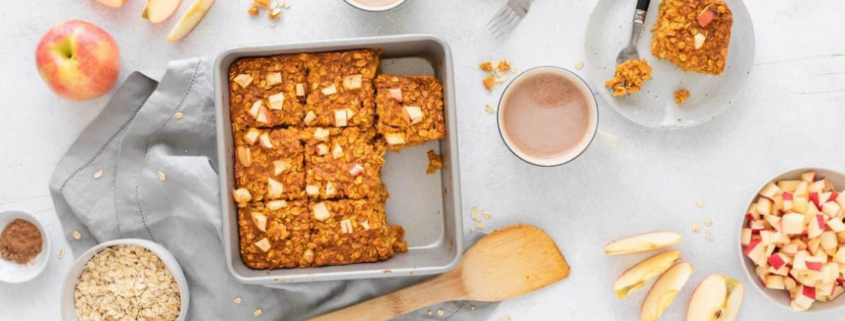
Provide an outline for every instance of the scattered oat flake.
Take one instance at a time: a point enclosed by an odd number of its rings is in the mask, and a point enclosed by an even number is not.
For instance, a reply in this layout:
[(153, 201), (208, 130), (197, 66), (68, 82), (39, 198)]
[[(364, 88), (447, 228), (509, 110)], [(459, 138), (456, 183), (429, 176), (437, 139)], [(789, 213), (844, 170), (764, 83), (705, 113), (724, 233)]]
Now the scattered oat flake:
[(382, 273), (387, 274), (391, 274), (392, 272), (392, 270), (387, 269), (382, 271), (384, 272)]
[(510, 321), (512, 320), (511, 317), (507, 316), (504, 317), (500, 320), (503, 321)]
[(184, 114), (180, 112), (178, 112), (174, 114), (174, 118), (177, 119), (182, 119), (184, 116)]
[(429, 309), (429, 311), (428, 309), (426, 313), (428, 316), (432, 316), (433, 312)]
[(165, 181), (166, 179), (166, 177), (164, 173), (160, 171), (158, 171), (157, 174), (158, 179), (161, 181)]
[(93, 177), (94, 179), (98, 179), (102, 177), (103, 173), (103, 170), (101, 169), (94, 173)]
[(243, 300), (239, 297), (235, 297), (234, 299), (234, 303), (236, 304), (240, 304), (242, 301)]
[(712, 226), (713, 224), (713, 220), (709, 218), (708, 218), (704, 220), (704, 225), (708, 227)]
[(254, 312), (254, 316), (257, 317), (261, 317), (259, 316), (263, 315), (263, 311), (260, 309), (256, 309)]
[(485, 211), (484, 212), (483, 210), (482, 215), (484, 218), (489, 220), (491, 218), (491, 214), (489, 212)]
[(472, 220), (473, 220), (477, 221), (479, 218), (478, 213), (479, 215), (478, 209), (476, 208), (472, 208), (471, 212), (471, 216)]
[(65, 252), (64, 248), (61, 248), (58, 253), (58, 258), (59, 260), (63, 259), (63, 258), (65, 254)]
[(76, 231), (73, 231), (72, 236), (73, 238), (77, 240), (81, 239), (81, 235), (80, 232)]
[(443, 316), (444, 314), (444, 310), (442, 309), (438, 309), (437, 311), (437, 315), (439, 316)]
[(485, 107), (485, 111), (489, 114), (493, 114), (495, 113), (495, 109), (489, 104), (486, 104)]
[(703, 200), (699, 200), (696, 202), (696, 206), (700, 208), (703, 208), (704, 206), (704, 202)]
[(471, 227), (470, 226), (469, 233), (474, 233), (474, 229), (475, 228)]
[(696, 222), (693, 226), (693, 232), (695, 233), (699, 233), (701, 230), (701, 224), (697, 223)]
[(470, 305), (470, 310), (473, 311), (477, 308), (473, 305)]
[(714, 238), (712, 234), (708, 231), (706, 233), (705, 231), (705, 236), (708, 241), (713, 241)]
[(579, 70), (583, 68), (584, 64), (582, 61), (580, 61), (576, 63), (575, 66), (576, 69)]
[(483, 230), (485, 227), (485, 225), (483, 221), (477, 221), (476, 224), (479, 230)]

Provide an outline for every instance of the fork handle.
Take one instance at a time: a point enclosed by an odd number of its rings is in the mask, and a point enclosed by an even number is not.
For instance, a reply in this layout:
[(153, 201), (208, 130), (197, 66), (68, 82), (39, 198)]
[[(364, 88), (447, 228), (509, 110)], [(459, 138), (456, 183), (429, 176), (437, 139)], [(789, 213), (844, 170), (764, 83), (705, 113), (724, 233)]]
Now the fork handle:
[(638, 0), (637, 3), (636, 9), (638, 10), (647, 11), (650, 4), (650, 0)]

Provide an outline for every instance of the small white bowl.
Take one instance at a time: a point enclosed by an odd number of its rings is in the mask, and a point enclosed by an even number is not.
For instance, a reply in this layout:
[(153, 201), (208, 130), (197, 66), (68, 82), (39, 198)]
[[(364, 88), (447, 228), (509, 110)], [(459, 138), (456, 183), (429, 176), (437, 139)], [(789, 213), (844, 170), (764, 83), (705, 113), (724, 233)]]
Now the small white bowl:
[(0, 212), (0, 232), (5, 229), (10, 222), (16, 219), (22, 219), (31, 222), (38, 227), (42, 237), (42, 251), (37, 255), (33, 261), (25, 265), (21, 265), (16, 262), (0, 259), (0, 282), (16, 284), (30, 281), (42, 273), (45, 269), (49, 261), (51, 250), (50, 238), (40, 220), (30, 213), (18, 210), (8, 210)]
[(143, 247), (151, 251), (157, 255), (172, 274), (179, 287), (181, 302), (180, 313), (176, 320), (183, 321), (186, 319), (190, 299), (187, 281), (178, 262), (172, 254), (161, 245), (146, 240), (138, 239), (122, 239), (102, 243), (90, 249), (78, 257), (66, 277), (63, 287), (61, 301), (61, 308), (62, 320), (67, 321), (79, 321), (76, 313), (74, 293), (78, 279), (84, 269), (87, 262), (103, 249), (113, 246), (122, 245), (133, 245)]
[[(737, 247), (739, 256), (744, 268), (745, 273), (747, 277), (758, 291), (767, 299), (771, 302), (788, 310), (793, 311), (790, 305), (789, 293), (785, 290), (770, 289), (765, 287), (756, 275), (756, 267), (752, 261), (744, 255), (741, 243), (741, 228), (746, 226), (745, 212), (741, 216), (740, 234), (737, 238)], [(828, 178), (834, 186), (838, 188), (845, 188), (845, 174), (833, 170), (818, 168), (798, 168), (783, 172), (772, 179), (764, 183), (756, 192), (748, 203), (745, 210), (758, 199), (759, 193), (769, 182), (775, 182), (781, 180), (796, 179), (800, 179), (800, 174), (809, 171), (815, 171), (818, 178)], [(842, 309), (845, 305), (845, 297), (841, 297), (831, 302), (815, 302), (808, 310), (800, 313), (820, 313), (829, 312)]]

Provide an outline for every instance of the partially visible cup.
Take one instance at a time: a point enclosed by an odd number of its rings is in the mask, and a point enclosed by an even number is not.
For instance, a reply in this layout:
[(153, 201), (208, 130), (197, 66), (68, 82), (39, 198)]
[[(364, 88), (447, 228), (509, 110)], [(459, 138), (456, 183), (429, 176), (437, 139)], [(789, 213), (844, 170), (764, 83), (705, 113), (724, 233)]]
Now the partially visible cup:
[(598, 110), (596, 100), (585, 81), (573, 72), (559, 67), (545, 66), (527, 70), (515, 78), (505, 90), (500, 101), (498, 111), (498, 127), (503, 140), (512, 153), (524, 161), (534, 165), (548, 167), (566, 164), (581, 155), (594, 141), (612, 147), (618, 144), (618, 138), (610, 134), (598, 130)]
[(356, 8), (366, 11), (375, 12), (379, 12), (388, 11), (396, 8), (402, 5), (408, 1), (406, 0), (343, 0), (348, 4)]

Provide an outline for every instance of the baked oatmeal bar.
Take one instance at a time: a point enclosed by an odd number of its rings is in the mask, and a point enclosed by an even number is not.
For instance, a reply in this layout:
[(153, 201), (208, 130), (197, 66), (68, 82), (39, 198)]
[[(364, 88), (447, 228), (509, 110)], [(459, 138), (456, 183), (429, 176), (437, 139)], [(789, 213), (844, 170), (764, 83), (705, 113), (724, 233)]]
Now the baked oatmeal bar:
[(407, 251), (407, 244), (403, 241), (403, 229), (397, 226), (387, 227), (384, 209), (384, 202), (376, 199), (364, 200), (312, 201), (309, 206), (312, 222), (311, 245), (314, 249), (314, 257), (313, 266), (341, 265), (356, 263), (371, 262), (389, 259), (396, 253)]
[(386, 191), (381, 179), (381, 169), (385, 162), (383, 157), (386, 151), (382, 142), (375, 139), (377, 133), (375, 128), (350, 128), (343, 129), (307, 128), (303, 130), (302, 136), (305, 142), (306, 185), (305, 189), (308, 196), (317, 199), (365, 199), (386, 198)]
[(308, 62), (309, 72), (307, 79), (310, 92), (307, 97), (307, 102), (304, 109), (303, 123), (307, 126), (334, 127), (369, 127), (374, 125), (374, 114), (375, 116), (373, 81), (379, 65), (379, 52), (371, 50), (356, 50), (352, 51), (321, 53), (312, 55)]
[(236, 188), (243, 188), (247, 190), (254, 201), (285, 199), (297, 199), (305, 197), (305, 183), (304, 148), (300, 138), (300, 129), (262, 129), (250, 128), (243, 131), (235, 132), (234, 136), (235, 148), (235, 180)]
[(314, 252), (309, 247), (311, 236), (311, 220), (306, 200), (255, 202), (238, 211), (238, 222), (240, 237), (240, 249), (243, 262), (252, 269), (265, 269), (309, 267), (314, 258)]
[(651, 45), (652, 54), (656, 57), (666, 59), (675, 64), (682, 70), (714, 75), (719, 75), (724, 71), (727, 58), (733, 19), (731, 11), (725, 2), (716, 0), (663, 0), (659, 6), (658, 18), (652, 30), (653, 38)]
[(240, 130), (249, 127), (271, 127), (283, 125), (296, 126), (302, 124), (305, 97), (307, 93), (307, 61), (309, 56), (305, 54), (299, 55), (287, 55), (238, 59), (230, 66), (229, 75), (231, 118), (233, 125), (233, 130)]
[(446, 138), (446, 130), (444, 114), (443, 91), (442, 86), (436, 78), (429, 76), (407, 76), (379, 75), (375, 81), (377, 92), (376, 96), (377, 112), (379, 119), (378, 128), (384, 139), (389, 149), (398, 149), (409, 146), (422, 144), (430, 140)]
[(623, 96), (641, 91), (642, 87), (646, 81), (651, 80), (652, 68), (645, 59), (632, 59), (618, 65), (614, 73), (614, 77), (606, 82), (605, 86), (611, 89), (613, 96)]

